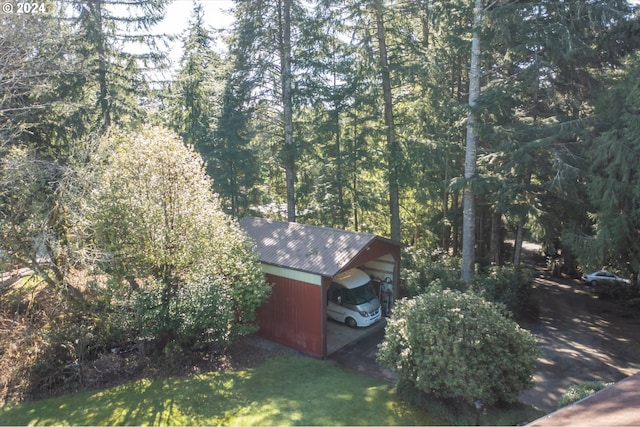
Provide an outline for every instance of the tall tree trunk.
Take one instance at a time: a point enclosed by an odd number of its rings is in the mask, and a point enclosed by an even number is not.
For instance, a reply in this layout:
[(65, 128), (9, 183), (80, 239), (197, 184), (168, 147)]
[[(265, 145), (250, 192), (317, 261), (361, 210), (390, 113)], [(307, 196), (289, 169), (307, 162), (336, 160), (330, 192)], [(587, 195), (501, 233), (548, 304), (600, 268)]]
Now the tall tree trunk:
[(502, 243), (501, 234), (502, 215), (498, 212), (493, 212), (492, 217), (491, 228), (490, 251), (490, 260), (492, 264), (497, 265), (501, 265), (501, 241)]
[(357, 117), (354, 115), (353, 126), (353, 139), (350, 154), (351, 166), (350, 170), (352, 181), (352, 196), (353, 216), (354, 230), (359, 232), (359, 221), (358, 208), (359, 204), (358, 191), (358, 168), (356, 148), (358, 144), (358, 136)]
[[(457, 256), (459, 252), (460, 232), (459, 221), (454, 221), (452, 225), (451, 251), (452, 255)], [(459, 193), (456, 189), (454, 192), (453, 190), (451, 209), (452, 211), (456, 211), (459, 207)]]
[(340, 129), (339, 111), (336, 105), (335, 116), (335, 146), (337, 155), (336, 160), (336, 188), (338, 200), (338, 222), (341, 228), (346, 228), (347, 224), (344, 197), (344, 186), (343, 179), (345, 176), (343, 171), (344, 167), (343, 168), (342, 150), (340, 137), (341, 127)]
[(520, 266), (521, 262), (522, 245), (524, 237), (524, 219), (520, 219), (517, 224), (517, 228), (514, 251), (514, 258), (513, 262), (515, 266)]
[[(522, 244), (524, 241), (524, 230), (525, 218), (521, 218), (518, 222), (518, 227), (516, 231), (516, 239), (514, 247), (513, 258), (513, 265), (517, 266), (521, 264), (522, 258)], [(525, 187), (528, 187), (531, 182), (531, 172), (527, 172), (527, 174), (524, 179)]]
[(292, 96), (291, 46), (291, 0), (282, 0), (279, 10), (281, 31), (280, 48), (283, 113), (284, 139), (284, 155), (285, 153), (284, 165), (286, 176), (287, 208), (287, 220), (291, 222), (296, 222), (295, 203), (295, 148), (293, 142)]
[(390, 73), (388, 63), (383, 8), (383, 0), (374, 0), (374, 4), (377, 27), (377, 32), (379, 51), (379, 60), (381, 71), (383, 90), (384, 111), (387, 141), (389, 202), (390, 216), (391, 240), (400, 241), (399, 189), (398, 178), (398, 159), (399, 151), (395, 133)]
[[(336, 99), (333, 106), (334, 122), (333, 121), (335, 136), (336, 166), (336, 173), (335, 180), (338, 199), (338, 222), (341, 228), (347, 228), (347, 216), (345, 211), (344, 194), (344, 184), (343, 180), (347, 178), (344, 172), (343, 149), (341, 145), (340, 105), (340, 102)], [(333, 73), (333, 87), (334, 93), (338, 93), (338, 77), (335, 71)]]
[[(521, 218), (517, 224), (517, 229), (515, 242), (514, 253), (514, 257), (513, 262), (515, 266), (519, 266), (521, 263), (521, 258), (522, 248), (524, 237), (524, 232), (525, 218)], [(530, 186), (532, 173), (528, 171), (525, 177), (525, 187)]]
[(472, 44), (469, 80), (469, 110), (467, 124), (465, 161), (465, 178), (467, 182), (463, 194), (463, 234), (462, 249), (463, 253), (462, 264), (462, 278), (467, 286), (471, 285), (474, 271), (475, 251), (475, 216), (474, 193), (469, 181), (475, 176), (476, 168), (477, 146), (475, 128), (476, 118), (474, 109), (480, 93), (480, 56), (481, 52), (480, 39), (480, 27), (482, 11), (482, 0), (475, 0)]

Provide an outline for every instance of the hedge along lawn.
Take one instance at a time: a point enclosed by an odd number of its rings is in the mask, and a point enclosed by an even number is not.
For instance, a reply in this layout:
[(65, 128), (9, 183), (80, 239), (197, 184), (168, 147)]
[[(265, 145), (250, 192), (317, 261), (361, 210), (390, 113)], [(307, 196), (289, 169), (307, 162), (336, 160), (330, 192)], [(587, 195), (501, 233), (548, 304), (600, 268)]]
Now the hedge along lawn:
[(184, 377), (139, 381), (105, 390), (66, 395), (51, 399), (8, 406), (0, 410), (0, 425), (440, 425), (447, 424), (441, 419), (430, 415), (399, 400), (387, 383), (343, 368), (333, 362), (317, 360), (302, 356), (278, 356), (254, 369), (210, 373)]

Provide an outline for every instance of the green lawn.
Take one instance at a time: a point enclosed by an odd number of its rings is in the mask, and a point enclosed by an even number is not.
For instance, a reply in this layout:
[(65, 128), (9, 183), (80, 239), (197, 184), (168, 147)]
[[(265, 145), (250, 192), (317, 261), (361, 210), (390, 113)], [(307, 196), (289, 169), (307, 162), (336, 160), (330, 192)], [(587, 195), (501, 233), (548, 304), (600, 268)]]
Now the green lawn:
[(138, 381), (106, 390), (67, 395), (57, 398), (0, 408), (0, 425), (440, 425), (448, 423), (404, 403), (397, 398), (389, 384), (343, 368), (333, 362), (317, 360), (301, 356), (278, 356), (254, 369), (204, 374), (186, 377)]

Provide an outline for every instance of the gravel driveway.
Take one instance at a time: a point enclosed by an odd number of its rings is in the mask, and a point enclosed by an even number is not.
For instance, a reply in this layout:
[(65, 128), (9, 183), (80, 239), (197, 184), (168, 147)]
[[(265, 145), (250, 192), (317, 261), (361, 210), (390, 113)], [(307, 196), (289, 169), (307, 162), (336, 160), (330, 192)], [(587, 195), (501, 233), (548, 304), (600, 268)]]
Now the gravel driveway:
[[(536, 337), (542, 352), (534, 377), (536, 384), (533, 388), (521, 394), (520, 400), (548, 413), (557, 409), (557, 401), (569, 386), (591, 380), (614, 382), (640, 371), (640, 312), (597, 299), (590, 291), (589, 287), (577, 281), (553, 278), (540, 270), (534, 284), (533, 297), (539, 303), (539, 317), (535, 320), (521, 322), (521, 326), (531, 331)], [(334, 353), (330, 358), (352, 369), (389, 381), (393, 381), (393, 373), (379, 366), (375, 361), (376, 346), (383, 339), (383, 331), (379, 331)]]
[(523, 322), (522, 326), (531, 331), (536, 337), (543, 352), (534, 376), (536, 386), (521, 395), (520, 399), (549, 413), (557, 408), (557, 400), (569, 386), (591, 380), (607, 382), (615, 382), (640, 371), (640, 312), (598, 299), (592, 293), (589, 287), (577, 280), (568, 280), (553, 278), (541, 272), (536, 279), (533, 294), (539, 305), (539, 318), (535, 321)]

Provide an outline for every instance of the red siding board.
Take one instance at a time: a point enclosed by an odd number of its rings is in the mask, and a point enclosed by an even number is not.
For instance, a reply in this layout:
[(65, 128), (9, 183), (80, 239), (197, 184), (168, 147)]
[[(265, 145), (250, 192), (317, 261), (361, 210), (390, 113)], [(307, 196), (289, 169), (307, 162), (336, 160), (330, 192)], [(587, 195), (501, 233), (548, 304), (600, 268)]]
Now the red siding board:
[(272, 293), (268, 301), (261, 306), (257, 312), (260, 323), (259, 335), (295, 348), (312, 355), (323, 358), (323, 347), (322, 324), (323, 317), (322, 294), (322, 287), (291, 279), (267, 274), (266, 276), (267, 282), (273, 284)]

